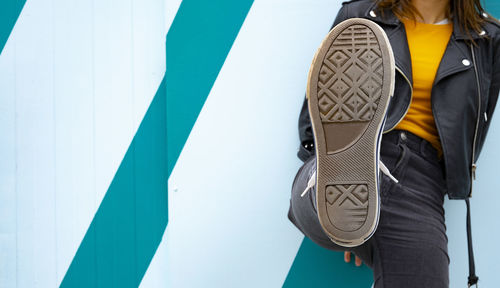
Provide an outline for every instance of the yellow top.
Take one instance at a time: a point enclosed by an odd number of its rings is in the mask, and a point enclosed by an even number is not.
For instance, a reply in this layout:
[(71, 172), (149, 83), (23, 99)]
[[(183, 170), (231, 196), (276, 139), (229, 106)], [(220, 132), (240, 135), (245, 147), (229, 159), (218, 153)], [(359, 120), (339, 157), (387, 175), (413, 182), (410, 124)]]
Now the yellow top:
[(453, 30), (453, 25), (451, 22), (447, 24), (428, 24), (416, 22), (406, 19), (401, 19), (405, 26), (411, 58), (412, 64), (413, 88), (413, 98), (409, 109), (405, 117), (395, 128), (408, 131), (427, 140), (438, 150), (439, 156), (443, 154), (431, 107), (431, 92), (435, 77), (441, 60)]

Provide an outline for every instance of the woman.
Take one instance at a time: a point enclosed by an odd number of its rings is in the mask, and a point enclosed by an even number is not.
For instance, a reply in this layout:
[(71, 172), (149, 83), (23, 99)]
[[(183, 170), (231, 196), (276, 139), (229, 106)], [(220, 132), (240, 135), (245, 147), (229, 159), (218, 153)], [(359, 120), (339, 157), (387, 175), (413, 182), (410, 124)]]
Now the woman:
[[(356, 254), (356, 265), (363, 261), (373, 268), (376, 287), (448, 287), (448, 257), (443, 205), (445, 193), (451, 199), (465, 199), (468, 207), (476, 165), (498, 97), (500, 82), (500, 27), (497, 21), (485, 13), (478, 0), (356, 0), (343, 4), (331, 31), (318, 50), (310, 70), (307, 95), (299, 117), (299, 134), (301, 142), (298, 157), (305, 162), (293, 182), (289, 219), (307, 236), (320, 245), (329, 249), (346, 251), (346, 262), (350, 259), (350, 250)], [(470, 216), (468, 211), (469, 261), (470, 265), (469, 286), (477, 283), (470, 237)]]

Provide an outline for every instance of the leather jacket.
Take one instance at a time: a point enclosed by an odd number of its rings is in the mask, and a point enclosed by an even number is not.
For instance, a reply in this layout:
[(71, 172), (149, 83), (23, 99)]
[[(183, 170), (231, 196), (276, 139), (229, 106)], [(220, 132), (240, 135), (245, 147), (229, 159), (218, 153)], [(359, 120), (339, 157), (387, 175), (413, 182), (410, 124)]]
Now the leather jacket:
[[(472, 182), (475, 177), (476, 162), (483, 146), (498, 97), (500, 85), (500, 24), (488, 14), (481, 15), (486, 21), (481, 33), (469, 31), (476, 44), (469, 41), (468, 34), (462, 30), (453, 16), (453, 32), (439, 66), (431, 93), (431, 105), (437, 129), (442, 146), (447, 190), (450, 199), (465, 199), (471, 196)], [(369, 19), (380, 25), (385, 31), (390, 41), (395, 56), (396, 74), (394, 95), (389, 105), (384, 133), (391, 131), (402, 120), (409, 108), (412, 98), (412, 73), (411, 60), (404, 26), (390, 9), (380, 11), (373, 0), (354, 0), (349, 2), (344, 2), (336, 18), (332, 27), (346, 19), (356, 17)], [(312, 130), (306, 100), (304, 102), (299, 119), (299, 135), (301, 143), (298, 154), (299, 158), (304, 161), (314, 154)]]

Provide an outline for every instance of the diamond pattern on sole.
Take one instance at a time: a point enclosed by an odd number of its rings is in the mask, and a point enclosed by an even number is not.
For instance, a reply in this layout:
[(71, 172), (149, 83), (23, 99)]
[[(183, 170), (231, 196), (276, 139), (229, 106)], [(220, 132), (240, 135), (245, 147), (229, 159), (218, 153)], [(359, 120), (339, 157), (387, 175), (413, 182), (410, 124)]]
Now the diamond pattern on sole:
[(365, 122), (371, 120), (377, 108), (382, 91), (383, 66), (380, 48), (373, 31), (364, 25), (354, 25), (344, 30), (334, 41), (325, 58), (320, 69), (318, 83), (318, 100), (321, 118), (323, 123), (340, 122)]

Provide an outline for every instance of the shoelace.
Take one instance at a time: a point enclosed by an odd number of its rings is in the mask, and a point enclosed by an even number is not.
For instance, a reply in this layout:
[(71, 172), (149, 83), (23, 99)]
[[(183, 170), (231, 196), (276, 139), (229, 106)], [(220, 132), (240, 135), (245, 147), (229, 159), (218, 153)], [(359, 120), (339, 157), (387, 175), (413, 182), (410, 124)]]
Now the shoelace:
[(305, 196), (308, 191), (316, 184), (316, 171), (314, 171), (314, 172), (311, 176), (308, 182), (307, 186), (303, 192), (302, 191), (301, 197)]
[[(303, 192), (302, 191), (301, 197), (304, 197), (311, 188), (313, 188), (316, 183), (316, 170), (311, 176), (308, 182), (307, 186)], [(390, 178), (390, 179), (396, 183), (400, 182), (391, 174), (389, 170), (382, 161), (379, 161), (379, 165), (380, 171)]]
[(379, 167), (382, 172), (383, 173), (390, 178), (393, 182), (398, 183), (399, 181), (391, 174), (389, 170), (382, 161), (379, 161)]

